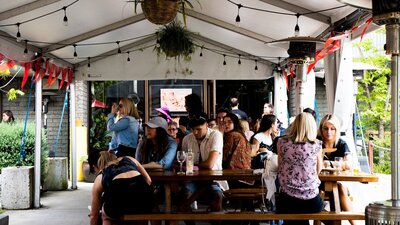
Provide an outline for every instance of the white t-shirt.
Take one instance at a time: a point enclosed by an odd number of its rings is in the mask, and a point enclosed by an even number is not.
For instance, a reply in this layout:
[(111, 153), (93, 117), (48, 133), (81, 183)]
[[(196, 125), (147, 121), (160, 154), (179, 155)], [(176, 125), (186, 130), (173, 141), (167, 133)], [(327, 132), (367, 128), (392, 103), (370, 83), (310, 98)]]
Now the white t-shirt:
[(266, 135), (262, 132), (258, 133), (253, 137), (260, 143), (258, 144), (262, 144), (262, 143), (268, 146), (271, 146), (273, 142), (271, 136), (268, 136)]
[(208, 130), (206, 135), (204, 139), (199, 143), (195, 137), (193, 133), (189, 134), (185, 136), (182, 142), (182, 151), (188, 151), (188, 149), (192, 149), (194, 156), (194, 163), (198, 165), (200, 156), (201, 155), (202, 162), (208, 159), (210, 152), (215, 151), (219, 153), (218, 157), (216, 162), (212, 168), (212, 170), (222, 170), (222, 165), (223, 143), (223, 135), (219, 131), (208, 128)]

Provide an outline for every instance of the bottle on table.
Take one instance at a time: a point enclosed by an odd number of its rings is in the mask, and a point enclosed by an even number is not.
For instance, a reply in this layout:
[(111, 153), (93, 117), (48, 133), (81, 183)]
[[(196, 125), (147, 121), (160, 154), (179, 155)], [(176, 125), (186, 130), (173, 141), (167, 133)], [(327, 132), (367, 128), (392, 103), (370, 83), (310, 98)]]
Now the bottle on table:
[(194, 155), (192, 149), (188, 149), (187, 157), (186, 162), (186, 174), (193, 174), (194, 160)]

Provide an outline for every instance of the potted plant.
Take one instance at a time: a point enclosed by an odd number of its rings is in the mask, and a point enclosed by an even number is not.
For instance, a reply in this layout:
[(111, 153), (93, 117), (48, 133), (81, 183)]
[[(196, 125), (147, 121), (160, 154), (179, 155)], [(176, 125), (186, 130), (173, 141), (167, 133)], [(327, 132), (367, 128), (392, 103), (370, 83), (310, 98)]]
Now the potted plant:
[(158, 29), (157, 34), (158, 37), (157, 42), (158, 42), (154, 49), (157, 53), (157, 55), (164, 54), (168, 57), (174, 57), (180, 59), (182, 56), (186, 61), (190, 61), (191, 55), (195, 50), (195, 44), (194, 44), (191, 36), (193, 33), (189, 31), (184, 27), (178, 21), (174, 21), (162, 27), (163, 28)]
[[(135, 3), (135, 12), (136, 14), (137, 6), (140, 2), (142, 9), (144, 15), (146, 19), (155, 24), (162, 25), (166, 24), (172, 21), (176, 16), (179, 9), (183, 16), (184, 23), (186, 28), (186, 8), (188, 7), (193, 8), (193, 4), (188, 0), (134, 0), (130, 1)], [(200, 2), (196, 0), (198, 3)]]

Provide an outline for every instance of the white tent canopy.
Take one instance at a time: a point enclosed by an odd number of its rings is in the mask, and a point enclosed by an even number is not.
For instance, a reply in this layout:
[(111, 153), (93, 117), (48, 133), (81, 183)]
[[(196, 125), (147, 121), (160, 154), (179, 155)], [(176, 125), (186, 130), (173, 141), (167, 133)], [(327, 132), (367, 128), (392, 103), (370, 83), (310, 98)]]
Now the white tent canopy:
[[(118, 52), (117, 41), (121, 41), (120, 46), (123, 52), (151, 44), (155, 44), (155, 32), (160, 26), (151, 23), (145, 19), (140, 7), (134, 12), (134, 3), (121, 0), (22, 0), (14, 1), (0, 0), (0, 39), (15, 41), (18, 30), (16, 24), (21, 22), (19, 29), (22, 39), (27, 41), (29, 53), (38, 52), (49, 58), (55, 58), (60, 65), (71, 64), (78, 69), (76, 77), (89, 80), (132, 79), (164, 79), (168, 71), (175, 70), (176, 60), (164, 61), (149, 49), (132, 52), (130, 57), (135, 59), (131, 65), (126, 64), (126, 55), (119, 59), (115, 56), (102, 57), (100, 56)], [(348, 6), (325, 11), (320, 11), (345, 5), (335, 0), (298, 0), (294, 1), (272, 0), (249, 0), (243, 1), (213, 0), (199, 0), (200, 4), (193, 0), (194, 9), (188, 9), (188, 29), (196, 33), (195, 42), (209, 48), (225, 50), (233, 57), (227, 57), (227, 68), (223, 68), (221, 54), (206, 52), (204, 58), (199, 58), (199, 49), (195, 52), (189, 65), (182, 62), (183, 68), (187, 67), (194, 72), (190, 78), (184, 74), (176, 73), (174, 78), (185, 79), (264, 79), (271, 76), (271, 72), (274, 67), (271, 63), (278, 63), (278, 56), (283, 59), (288, 56), (285, 49), (270, 46), (265, 43), (293, 36), (296, 22), (296, 13), (300, 14), (298, 21), (301, 36), (325, 37), (333, 30), (339, 27), (349, 30), (357, 21), (361, 24), (371, 13)], [(21, 47), (6, 57), (22, 60), (25, 42), (17, 43)], [(246, 55), (253, 60), (241, 60), (245, 62), (239, 69), (236, 63), (238, 54)], [(93, 76), (89, 79), (86, 71), (89, 56), (92, 60)], [(239, 13), (241, 20), (239, 26), (234, 22), (239, 11), (236, 4), (242, 4)], [(68, 18), (68, 26), (63, 26), (64, 6), (68, 6), (65, 11)], [(73, 59), (74, 48), (73, 44), (77, 45), (78, 60)], [(254, 59), (258, 59), (260, 70), (254, 71)], [(105, 43), (111, 42), (108, 44), (80, 46), (84, 44)], [(0, 52), (6, 51), (1, 40)], [(43, 15), (57, 10), (61, 10), (47, 16)], [(180, 14), (177, 19), (182, 20)]]

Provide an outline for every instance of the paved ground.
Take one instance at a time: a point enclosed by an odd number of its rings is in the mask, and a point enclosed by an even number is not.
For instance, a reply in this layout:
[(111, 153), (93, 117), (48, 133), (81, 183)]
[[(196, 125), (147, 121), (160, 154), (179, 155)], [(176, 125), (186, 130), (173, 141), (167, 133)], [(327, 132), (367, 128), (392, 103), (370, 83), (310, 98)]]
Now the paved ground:
[[(10, 216), (10, 225), (87, 225), (89, 224), (87, 207), (90, 203), (92, 184), (78, 182), (78, 190), (72, 190), (53, 192), (47, 192), (42, 194), (41, 201), (42, 206), (40, 209), (24, 210), (9, 210), (5, 212)], [(362, 184), (356, 183), (352, 184), (351, 190), (354, 197), (355, 207), (355, 211), (364, 211), (366, 205), (372, 202), (377, 201), (390, 199), (391, 191), (391, 178), (387, 175), (380, 175), (380, 181), (377, 183)], [(349, 224), (348, 221), (342, 224)], [(365, 223), (359, 222), (360, 225)]]

